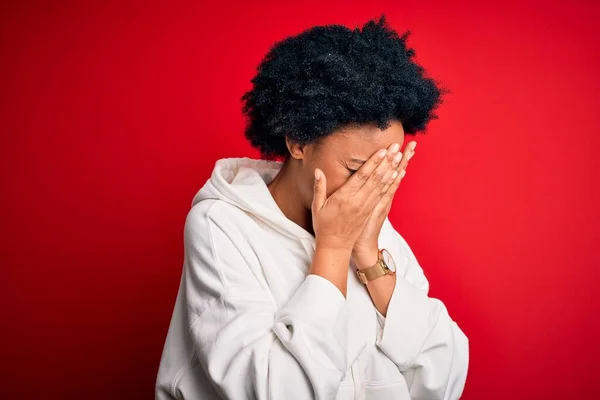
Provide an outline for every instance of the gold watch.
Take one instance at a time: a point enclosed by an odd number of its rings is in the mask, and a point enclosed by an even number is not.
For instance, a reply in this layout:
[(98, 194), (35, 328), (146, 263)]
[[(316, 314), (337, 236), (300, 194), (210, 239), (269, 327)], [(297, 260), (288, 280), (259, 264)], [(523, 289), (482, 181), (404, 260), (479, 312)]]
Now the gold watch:
[(371, 281), (385, 275), (392, 275), (396, 273), (396, 266), (390, 253), (385, 249), (380, 249), (378, 253), (378, 259), (376, 263), (372, 266), (361, 270), (357, 268), (356, 272), (360, 281), (364, 284), (366, 284)]

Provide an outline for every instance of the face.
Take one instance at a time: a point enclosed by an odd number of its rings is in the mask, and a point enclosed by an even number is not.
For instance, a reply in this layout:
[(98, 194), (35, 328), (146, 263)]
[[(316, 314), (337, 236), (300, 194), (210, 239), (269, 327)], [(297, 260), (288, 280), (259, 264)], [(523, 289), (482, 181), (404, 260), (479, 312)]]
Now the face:
[(325, 173), (328, 196), (338, 189), (366, 160), (378, 150), (388, 147), (397, 142), (402, 150), (404, 139), (404, 131), (401, 123), (395, 119), (386, 130), (381, 130), (373, 125), (353, 125), (345, 127), (324, 138), (320, 142), (303, 146), (290, 146), (290, 153), (295, 162), (294, 170), (297, 177), (296, 181), (303, 205), (307, 208), (311, 207), (313, 193), (314, 169), (318, 167)]

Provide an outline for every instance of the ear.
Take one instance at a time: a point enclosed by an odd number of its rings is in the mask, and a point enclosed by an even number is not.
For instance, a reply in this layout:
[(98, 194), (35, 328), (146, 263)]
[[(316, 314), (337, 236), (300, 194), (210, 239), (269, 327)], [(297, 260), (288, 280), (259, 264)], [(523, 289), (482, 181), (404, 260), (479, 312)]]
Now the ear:
[(286, 145), (290, 154), (292, 158), (299, 160), (305, 159), (306, 155), (306, 145), (302, 145), (292, 141), (286, 136), (285, 141), (286, 141)]

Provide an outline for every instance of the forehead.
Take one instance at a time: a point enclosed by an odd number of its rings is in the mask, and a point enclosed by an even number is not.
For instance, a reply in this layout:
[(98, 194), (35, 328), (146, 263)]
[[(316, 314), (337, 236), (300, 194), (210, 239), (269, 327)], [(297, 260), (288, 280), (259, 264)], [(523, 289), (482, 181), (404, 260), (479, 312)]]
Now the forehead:
[(352, 157), (365, 160), (378, 150), (384, 148), (388, 148), (391, 144), (397, 143), (402, 147), (404, 140), (404, 132), (401, 122), (393, 120), (386, 129), (382, 130), (375, 125), (350, 125), (340, 129), (333, 134), (327, 137), (323, 144), (343, 157)]

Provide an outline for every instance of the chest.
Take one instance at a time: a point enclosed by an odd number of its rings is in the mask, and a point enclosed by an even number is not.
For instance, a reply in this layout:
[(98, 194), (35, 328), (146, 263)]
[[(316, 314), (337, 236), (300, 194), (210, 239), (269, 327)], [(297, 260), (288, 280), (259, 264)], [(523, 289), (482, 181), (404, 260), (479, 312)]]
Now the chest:
[[(347, 300), (350, 312), (350, 328), (347, 352), (350, 363), (345, 377), (340, 386), (336, 400), (365, 399), (369, 400), (386, 399), (410, 399), (407, 383), (411, 378), (400, 373), (399, 368), (376, 346), (376, 340), (381, 328), (378, 322), (374, 305), (366, 288), (356, 277), (354, 266), (350, 262), (347, 273)], [(309, 270), (314, 252), (314, 242), (285, 237), (265, 226), (260, 226), (247, 242), (254, 259), (252, 266), (264, 281), (265, 290), (269, 291), (278, 307), (283, 306), (301, 284)], [(399, 269), (402, 270), (405, 257), (399, 257)]]

